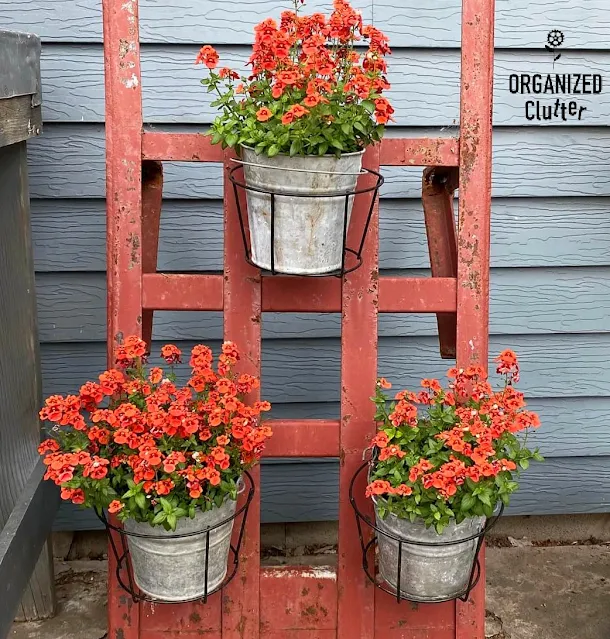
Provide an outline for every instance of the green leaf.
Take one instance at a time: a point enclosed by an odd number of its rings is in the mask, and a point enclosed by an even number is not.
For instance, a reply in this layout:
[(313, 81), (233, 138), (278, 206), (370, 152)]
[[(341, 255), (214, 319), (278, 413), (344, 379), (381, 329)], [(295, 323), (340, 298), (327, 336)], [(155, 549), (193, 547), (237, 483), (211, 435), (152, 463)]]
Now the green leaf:
[(489, 507), (491, 506), (491, 500), (489, 494), (485, 492), (478, 495), (478, 498), (480, 502)]
[(302, 149), (302, 141), (299, 139), (294, 139), (291, 144), (289, 153), (291, 157), (292, 156), (297, 155)]
[(278, 154), (280, 150), (277, 144), (273, 144), (268, 148), (267, 153), (268, 157), (273, 157)]
[(362, 102), (362, 107), (367, 111), (372, 114), (375, 110), (375, 103), (369, 100), (366, 100)]
[(358, 120), (356, 120), (353, 124), (353, 128), (354, 128), (362, 133), (366, 133), (366, 129), (364, 125)]
[(462, 500), (461, 504), (460, 509), (462, 512), (466, 512), (470, 510), (474, 505), (476, 500), (475, 497), (470, 494), (465, 494)]
[(140, 509), (145, 509), (146, 507), (146, 497), (144, 493), (140, 492), (136, 494), (135, 499), (137, 504)]
[(152, 520), (152, 525), (158, 525), (162, 523), (166, 520), (167, 515), (164, 511), (160, 511), (160, 512), (156, 514), (154, 518)]
[(519, 465), (522, 469), (527, 470), (529, 467), (529, 460), (527, 459), (523, 459), (519, 461)]
[(160, 497), (160, 502), (162, 506), (164, 512), (168, 514), (172, 512), (172, 507), (170, 503), (166, 498)]
[(171, 529), (175, 531), (176, 527), (177, 521), (176, 515), (173, 513), (167, 515), (167, 519), (166, 520), (169, 525)]
[(238, 137), (235, 133), (231, 133), (226, 136), (225, 141), (228, 147), (234, 147), (238, 141)]
[(352, 132), (353, 129), (351, 125), (347, 123), (343, 123), (342, 125), (341, 123), (341, 130), (348, 136), (349, 136), (353, 133)]

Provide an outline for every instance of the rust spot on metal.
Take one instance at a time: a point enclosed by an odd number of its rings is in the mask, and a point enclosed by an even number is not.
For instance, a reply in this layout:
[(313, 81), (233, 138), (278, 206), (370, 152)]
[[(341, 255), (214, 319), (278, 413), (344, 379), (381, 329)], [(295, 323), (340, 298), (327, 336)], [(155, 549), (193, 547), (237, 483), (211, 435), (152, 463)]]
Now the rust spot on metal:
[(464, 131), (461, 137), (461, 167), (463, 183), (469, 181), (475, 163), (477, 159), (479, 143), (479, 122), (475, 121), (471, 129)]
[(201, 616), (196, 612), (192, 612), (189, 617), (190, 621), (193, 623), (199, 623), (201, 620)]
[(305, 588), (302, 589), (301, 594), (304, 597), (308, 595), (309, 593), (309, 589), (305, 587)]
[(325, 617), (329, 616), (328, 615), (328, 609), (322, 606), (320, 606), (320, 610)]
[(124, 39), (120, 39), (119, 42), (119, 57), (121, 60), (125, 58), (129, 51), (130, 46), (128, 41)]
[(115, 639), (125, 639), (125, 637), (123, 629), (120, 628), (116, 630), (115, 635)]
[(317, 610), (315, 606), (311, 605), (301, 611), (301, 616), (316, 616), (317, 614)]
[(139, 257), (140, 239), (138, 235), (132, 233), (127, 237), (127, 242), (130, 247), (130, 260), (129, 269), (134, 268), (139, 262)]

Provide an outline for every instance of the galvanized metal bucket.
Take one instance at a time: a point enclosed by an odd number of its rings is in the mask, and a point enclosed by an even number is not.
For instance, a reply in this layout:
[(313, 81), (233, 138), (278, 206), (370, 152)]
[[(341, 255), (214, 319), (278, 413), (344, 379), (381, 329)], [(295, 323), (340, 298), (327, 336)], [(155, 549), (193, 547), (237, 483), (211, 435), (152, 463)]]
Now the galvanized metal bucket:
[[(167, 531), (161, 527), (153, 527), (148, 523), (139, 523), (129, 519), (124, 524), (135, 582), (142, 592), (155, 599), (176, 602), (202, 598), (220, 586), (226, 575), (231, 536), (234, 520), (230, 520), (218, 527), (222, 521), (232, 517), (236, 510), (236, 501), (227, 498), (220, 508), (216, 507), (209, 511), (198, 511), (193, 519), (183, 518), (178, 520), (176, 531)], [(206, 582), (206, 564), (207, 568), (207, 587)]]
[[(427, 529), (421, 519), (413, 523), (409, 520), (400, 518), (390, 513), (383, 518), (379, 515), (376, 503), (376, 523), (378, 530), (378, 556), (379, 574), (396, 592), (400, 588), (400, 596), (413, 601), (426, 602), (444, 601), (463, 595), (468, 589), (478, 546), (478, 538), (461, 541), (480, 534), (485, 527), (486, 517), (468, 518), (458, 525), (452, 520), (439, 536), (433, 527)], [(400, 580), (399, 585), (399, 544), (401, 545)]]
[[(343, 263), (344, 231), (350, 220), (354, 196), (323, 197), (328, 194), (347, 193), (354, 191), (361, 169), (363, 152), (343, 154), (340, 159), (333, 156), (298, 156), (278, 155), (271, 158), (256, 154), (254, 149), (243, 147), (245, 185), (267, 192), (246, 189), (252, 261), (261, 268), (287, 274), (304, 275), (316, 275), (340, 270)], [(271, 261), (273, 227), (273, 270)], [(273, 225), (272, 220), (272, 196), (273, 200)]]

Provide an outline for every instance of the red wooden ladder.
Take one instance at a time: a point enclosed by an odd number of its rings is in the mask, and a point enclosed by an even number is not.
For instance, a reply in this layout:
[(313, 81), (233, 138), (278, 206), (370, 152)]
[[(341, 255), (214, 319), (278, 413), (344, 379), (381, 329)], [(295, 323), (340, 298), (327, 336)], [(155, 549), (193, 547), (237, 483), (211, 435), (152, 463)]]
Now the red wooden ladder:
[[(487, 362), (489, 283), (489, 239), (491, 184), (491, 136), (494, 0), (463, 0), (460, 124), (460, 138), (405, 139), (388, 138), (365, 154), (365, 166), (376, 171), (379, 166), (424, 166), (423, 201), (432, 272), (431, 278), (378, 277), (378, 210), (374, 212), (365, 245), (362, 267), (343, 278), (266, 277), (246, 262), (230, 181), (226, 179), (228, 156), (199, 134), (148, 132), (143, 129), (137, 0), (103, 0), (106, 86), (108, 320), (108, 358), (113, 363), (113, 350), (123, 335), (140, 334), (150, 342), (154, 310), (224, 311), (224, 336), (236, 342), (243, 354), (242, 371), (260, 376), (262, 312), (341, 312), (341, 414), (338, 420), (274, 420), (267, 457), (332, 457), (340, 459), (338, 568), (261, 568), (259, 490), (250, 509), (238, 575), (220, 594), (212, 595), (206, 604), (135, 604), (118, 584), (111, 552), (109, 579), (109, 639), (156, 639), (178, 635), (182, 638), (264, 639), (482, 639), (484, 635), (484, 576), (467, 601), (432, 605), (399, 604), (389, 595), (373, 587), (362, 570), (361, 546), (348, 496), (349, 483), (374, 430), (371, 396), (377, 375), (377, 313), (437, 313), (442, 356), (457, 357), (458, 366)], [(224, 162), (224, 275), (166, 274), (156, 272), (163, 179), (162, 161)], [(367, 198), (356, 198), (351, 227), (359, 227), (367, 215)], [(457, 232), (453, 216), (453, 194), (458, 185), (460, 198)]]

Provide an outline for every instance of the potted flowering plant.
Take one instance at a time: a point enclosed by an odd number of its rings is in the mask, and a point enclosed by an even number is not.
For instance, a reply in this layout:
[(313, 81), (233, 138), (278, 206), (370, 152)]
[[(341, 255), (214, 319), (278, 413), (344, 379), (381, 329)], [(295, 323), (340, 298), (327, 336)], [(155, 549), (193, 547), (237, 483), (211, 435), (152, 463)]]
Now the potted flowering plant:
[[(385, 55), (390, 52), (387, 37), (372, 25), (364, 25), (360, 13), (352, 8), (347, 0), (334, 0), (334, 11), (328, 17), (320, 13), (300, 15), (298, 9), (305, 0), (294, 0), (294, 11), (283, 11), (279, 25), (270, 17), (256, 26), (250, 73), (246, 78), (226, 67), (215, 72), (219, 59), (218, 53), (208, 44), (202, 48), (197, 59), (211, 70), (202, 84), (220, 97), (212, 104), (222, 110), (211, 127), (212, 142), (237, 149), (243, 158), (253, 262), (263, 268), (271, 269), (271, 192), (274, 196), (274, 258), (278, 272), (297, 274), (318, 274), (332, 271), (341, 267), (344, 225), (349, 221), (353, 200), (340, 195), (354, 191), (361, 170), (363, 149), (382, 138), (385, 124), (392, 118), (393, 108), (382, 93), (390, 87), (387, 81)], [(366, 43), (367, 49), (361, 54), (355, 47)]]
[[(203, 344), (193, 347), (190, 360), (192, 373), (185, 387), (176, 386), (173, 365), (181, 361), (181, 351), (171, 343), (160, 350), (170, 369), (166, 372), (158, 367), (146, 367), (147, 347), (141, 339), (131, 336), (117, 350), (117, 368), (103, 372), (97, 382), (86, 382), (77, 395), (49, 397), (40, 413), (41, 419), (52, 423), (52, 437), (41, 444), (39, 450), (48, 468), (45, 477), (61, 487), (61, 498), (96, 509), (100, 515), (105, 508), (123, 522), (128, 541), (135, 581), (142, 591), (154, 598), (175, 601), (198, 598), (220, 586), (226, 574), (231, 532), (242, 473), (259, 460), (266, 439), (272, 434), (270, 428), (259, 424), (259, 414), (270, 409), (269, 402), (246, 403), (244, 398), (259, 382), (249, 374), (235, 375), (231, 369), (240, 357), (234, 343), (224, 342), (215, 372), (211, 350)], [(210, 530), (209, 547), (206, 552), (206, 530)]]
[(525, 409), (524, 395), (513, 387), (519, 378), (519, 364), (513, 351), (505, 350), (497, 358), (497, 372), (505, 378), (501, 390), (493, 391), (483, 368), (475, 366), (462, 370), (448, 370), (449, 388), (445, 390), (436, 379), (423, 379), (421, 392), (400, 391), (389, 406), (384, 390), (391, 385), (383, 378), (378, 381), (374, 400), (379, 430), (372, 442), (373, 452), (366, 495), (374, 500), (379, 538), (379, 572), (386, 582), (396, 590), (398, 569), (398, 547), (401, 543), (401, 596), (416, 601), (441, 601), (461, 595), (467, 589), (477, 547), (477, 536), (482, 533), (487, 519), (493, 516), (500, 503), (508, 504), (510, 495), (519, 487), (514, 478), (520, 469), (528, 469), (530, 460), (543, 461), (540, 454), (527, 448), (527, 433), (523, 440), (520, 434), (540, 425), (537, 414)]

